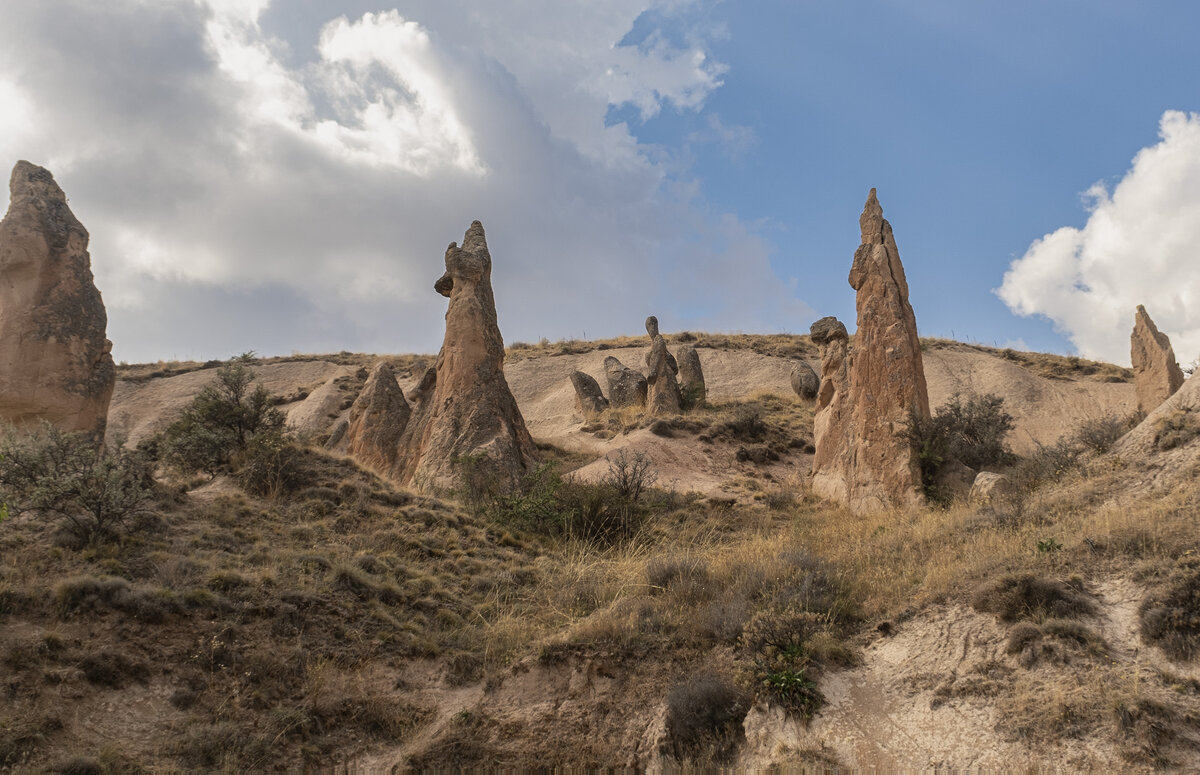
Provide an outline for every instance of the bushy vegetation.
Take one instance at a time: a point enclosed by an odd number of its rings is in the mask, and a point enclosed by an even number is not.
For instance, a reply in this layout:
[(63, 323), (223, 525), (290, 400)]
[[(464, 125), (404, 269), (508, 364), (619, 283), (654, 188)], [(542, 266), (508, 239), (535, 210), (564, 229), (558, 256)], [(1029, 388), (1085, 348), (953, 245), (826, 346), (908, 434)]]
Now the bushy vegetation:
[(127, 528), (136, 517), (148, 511), (154, 488), (151, 464), (141, 452), (128, 449), (118, 443), (102, 449), (92, 433), (68, 433), (46, 424), (37, 433), (23, 434), (10, 428), (0, 442), (0, 494), (6, 511), (11, 514), (30, 512), (59, 518), (80, 543), (114, 537)]
[(921, 465), (922, 481), (927, 494), (936, 499), (940, 497), (936, 487), (938, 473), (947, 462), (954, 460), (977, 470), (990, 466), (1002, 466), (1010, 464), (1015, 458), (1005, 445), (1006, 436), (1013, 427), (1013, 418), (1003, 407), (1004, 399), (996, 394), (971, 395), (965, 397), (956, 393), (928, 419), (912, 417), (906, 433), (909, 440), (918, 453)]
[(750, 697), (736, 682), (722, 675), (701, 674), (674, 686), (667, 695), (667, 709), (666, 728), (668, 743), (666, 752), (679, 762), (691, 762), (699, 764), (723, 763), (728, 761), (745, 738), (743, 722), (750, 705)]
[(231, 360), (217, 370), (216, 380), (202, 390), (185, 409), (179, 419), (170, 425), (164, 433), (163, 453), (166, 461), (184, 473), (204, 472), (214, 476), (229, 466), (234, 455), (245, 450), (253, 438), (262, 433), (282, 433), (285, 415), (274, 407), (274, 398), (261, 384), (253, 385), (254, 373), (249, 364), (253, 355), (248, 353)]
[(1141, 629), (1144, 637), (1160, 646), (1168, 655), (1177, 660), (1189, 660), (1200, 654), (1200, 560), (1182, 561), (1164, 585), (1149, 596), (1140, 608)]

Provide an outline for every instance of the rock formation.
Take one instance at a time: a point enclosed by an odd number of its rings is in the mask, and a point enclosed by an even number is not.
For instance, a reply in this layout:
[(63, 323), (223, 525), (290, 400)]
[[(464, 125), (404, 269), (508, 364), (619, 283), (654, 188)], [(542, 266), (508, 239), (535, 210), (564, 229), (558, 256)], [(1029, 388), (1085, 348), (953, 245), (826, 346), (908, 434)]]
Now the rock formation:
[(597, 381), (586, 373), (577, 370), (571, 373), (571, 381), (575, 391), (577, 406), (585, 419), (591, 419), (602, 413), (609, 405), (609, 401), (604, 397)]
[(1017, 487), (1007, 475), (985, 471), (981, 471), (976, 476), (969, 493), (968, 501), (971, 506), (978, 508), (990, 508), (994, 510), (1004, 506), (1017, 495)]
[(678, 374), (681, 393), (689, 407), (703, 406), (706, 402), (706, 387), (699, 356), (695, 348), (691, 345), (684, 345), (678, 348), (677, 364), (679, 369)]
[(848, 400), (836, 412), (838, 424), (847, 419), (845, 430), (830, 427), (833, 417), (827, 418), (825, 433), (818, 436), (814, 470), (814, 491), (861, 512), (923, 504), (919, 458), (904, 433), (914, 419), (927, 419), (930, 415), (925, 378), (914, 314), (908, 300), (908, 287), (892, 231), (872, 188), (860, 219), (862, 242), (856, 252), (848, 281), (856, 291), (857, 329), (848, 368)]
[(793, 366), (790, 375), (790, 380), (792, 388), (797, 395), (806, 402), (811, 402), (816, 400), (820, 387), (821, 379), (806, 361), (797, 361)]
[(816, 397), (814, 420), (813, 492), (819, 496), (835, 500), (843, 500), (846, 489), (845, 472), (840, 464), (851, 448), (850, 426), (848, 333), (844, 325), (834, 317), (824, 317), (810, 326), (811, 341), (818, 347), (821, 359), (820, 385)]
[(681, 411), (682, 397), (676, 376), (679, 370), (677, 362), (667, 349), (665, 339), (660, 335), (657, 318), (651, 315), (646, 321), (646, 328), (651, 340), (651, 348), (645, 358), (647, 369), (646, 379), (648, 386), (647, 407), (651, 415), (677, 414)]
[(1135, 323), (1131, 336), (1131, 356), (1139, 411), (1148, 414), (1178, 390), (1184, 382), (1184, 375), (1177, 362), (1168, 336), (1158, 330), (1142, 305), (1137, 305)]
[(94, 284), (87, 247), (89, 234), (69, 209), (65, 195), (49, 171), (24, 161), (17, 162), (10, 180), (11, 204), (0, 226), (0, 418), (19, 425), (32, 425), (45, 420), (64, 430), (103, 433), (115, 381), (115, 370), (106, 333), (107, 318), (101, 296)]
[[(428, 370), (406, 404), (389, 369), (377, 367), (356, 402), (358, 426), (347, 446), (358, 445), (352, 452), (367, 465), (380, 465), (391, 478), (427, 491), (454, 487), (462, 481), (465, 460), (471, 460), (475, 471), (501, 482), (514, 482), (534, 460), (534, 445), (503, 374), (503, 344), (497, 321), (491, 282), (491, 260), (482, 225), (475, 220), (466, 233), (461, 247), (452, 242), (445, 253), (446, 273), (433, 285), (436, 291), (449, 298), (444, 341), (434, 368)], [(389, 456), (386, 448), (395, 437), (394, 455)]]
[(346, 451), (367, 467), (381, 473), (387, 473), (396, 462), (400, 441), (409, 422), (411, 411), (390, 367), (383, 362), (375, 366), (350, 410), (344, 437)]
[(612, 356), (607, 356), (604, 362), (605, 373), (609, 388), (609, 402), (614, 408), (641, 407), (646, 405), (648, 392), (648, 385), (645, 376), (639, 372), (625, 366), (616, 358)]

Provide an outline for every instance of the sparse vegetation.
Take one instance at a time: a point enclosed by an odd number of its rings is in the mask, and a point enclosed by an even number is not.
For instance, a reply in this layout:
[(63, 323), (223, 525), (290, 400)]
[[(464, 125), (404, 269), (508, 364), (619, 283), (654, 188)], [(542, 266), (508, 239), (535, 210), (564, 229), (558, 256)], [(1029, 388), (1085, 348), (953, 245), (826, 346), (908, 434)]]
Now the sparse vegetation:
[(0, 496), (3, 500), (5, 514), (34, 513), (59, 518), (80, 544), (113, 537), (129, 527), (136, 518), (148, 511), (154, 487), (150, 463), (139, 451), (129, 450), (119, 443), (101, 449), (91, 434), (67, 433), (47, 424), (37, 433), (23, 436), (11, 428), (0, 441)]
[(1015, 459), (1004, 442), (1013, 425), (1013, 418), (1003, 407), (1003, 398), (993, 394), (963, 396), (955, 393), (946, 404), (940, 407), (929, 420), (913, 416), (906, 432), (909, 440), (918, 453), (921, 465), (922, 480), (927, 494), (936, 500), (944, 500), (944, 494), (937, 491), (937, 474), (947, 462), (954, 460), (977, 470), (990, 466), (1007, 466)]
[(1191, 412), (1185, 409), (1180, 409), (1163, 416), (1156, 421), (1155, 427), (1154, 446), (1158, 451), (1165, 451), (1186, 445), (1200, 435), (1200, 420)]
[(1200, 654), (1200, 561), (1190, 559), (1180, 563), (1165, 583), (1145, 600), (1140, 609), (1141, 630), (1144, 637), (1157, 645), (1172, 658), (1178, 660), (1191, 660)]
[(730, 679), (719, 675), (698, 675), (672, 688), (667, 696), (666, 732), (669, 743), (668, 753), (678, 761), (700, 764), (720, 764), (728, 761), (745, 738), (742, 722), (749, 708), (749, 696)]

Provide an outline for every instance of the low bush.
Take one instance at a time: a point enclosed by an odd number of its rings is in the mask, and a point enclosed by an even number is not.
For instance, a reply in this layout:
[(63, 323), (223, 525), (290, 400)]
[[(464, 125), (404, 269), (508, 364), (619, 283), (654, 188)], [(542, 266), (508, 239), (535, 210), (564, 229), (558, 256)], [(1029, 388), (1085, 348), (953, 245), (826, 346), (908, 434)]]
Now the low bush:
[(1192, 561), (1180, 565), (1161, 589), (1148, 596), (1140, 608), (1140, 620), (1143, 637), (1156, 644), (1171, 657), (1178, 660), (1190, 660), (1200, 654), (1200, 561)]
[(746, 626), (739, 642), (739, 653), (749, 663), (755, 696), (805, 719), (811, 719), (826, 702), (815, 681), (822, 667), (818, 651), (813, 648), (814, 642), (830, 632), (829, 618), (815, 613), (787, 608), (768, 608), (754, 615)]
[(927, 494), (937, 499), (936, 483), (937, 475), (947, 461), (956, 460), (974, 469), (1010, 464), (1015, 458), (1005, 445), (1006, 436), (1013, 427), (1013, 418), (1003, 407), (1003, 397), (993, 394), (962, 396), (956, 393), (927, 420), (912, 416), (905, 434), (919, 456), (923, 484)]
[(1157, 450), (1165, 451), (1186, 445), (1200, 435), (1200, 421), (1189, 410), (1177, 410), (1163, 416), (1156, 421), (1155, 430), (1154, 445)]
[(981, 587), (974, 595), (972, 605), (978, 611), (996, 614), (1001, 621), (1010, 622), (1025, 620), (1041, 621), (1054, 618), (1073, 618), (1096, 614), (1096, 607), (1090, 597), (1075, 583), (1067, 583), (1027, 574), (1007, 576)]
[(145, 456), (118, 443), (101, 449), (92, 434), (64, 432), (46, 423), (38, 434), (23, 437), (11, 428), (0, 443), (0, 493), (7, 511), (14, 513), (32, 512), (61, 518), (68, 529), (81, 543), (114, 536), (131, 527), (134, 516), (148, 512), (154, 488), (151, 465)]
[(713, 675), (699, 675), (673, 687), (668, 694), (666, 728), (668, 744), (666, 752), (677, 760), (698, 763), (724, 763), (729, 761), (745, 738), (743, 721), (749, 708), (749, 697), (745, 691), (724, 677)]

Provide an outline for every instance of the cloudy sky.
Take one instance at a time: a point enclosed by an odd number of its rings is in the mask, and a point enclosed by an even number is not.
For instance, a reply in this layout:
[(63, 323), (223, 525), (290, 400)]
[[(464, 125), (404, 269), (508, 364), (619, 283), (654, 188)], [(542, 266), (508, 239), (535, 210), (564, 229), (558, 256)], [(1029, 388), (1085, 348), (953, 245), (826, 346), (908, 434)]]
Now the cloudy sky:
[(0, 167), (24, 158), (52, 169), (90, 233), (94, 274), (107, 304), (115, 356), (127, 361), (320, 351), (433, 352), (441, 341), (445, 300), (433, 291), (445, 247), (478, 218), (487, 228), (502, 332), (508, 342), (639, 333), (646, 314), (658, 314), (665, 331), (803, 332), (823, 314), (854, 321), (854, 298), (845, 278), (858, 240), (857, 217), (872, 185), (894, 227), (922, 334), (1127, 361), (1134, 306), (1144, 302), (1185, 365), (1200, 354), (1200, 52), (1200, 5), (1186, 0), (852, 0), (845, 2), (654, 0), (0, 0)]

